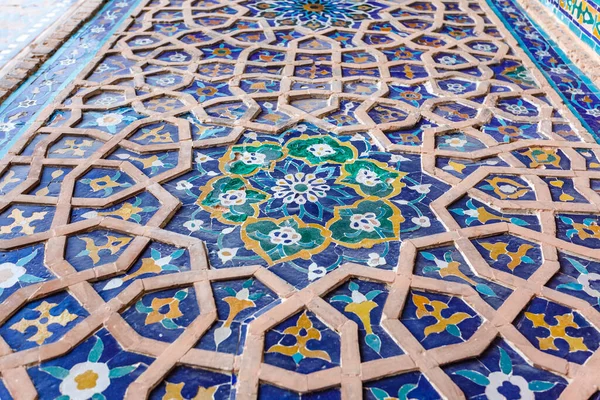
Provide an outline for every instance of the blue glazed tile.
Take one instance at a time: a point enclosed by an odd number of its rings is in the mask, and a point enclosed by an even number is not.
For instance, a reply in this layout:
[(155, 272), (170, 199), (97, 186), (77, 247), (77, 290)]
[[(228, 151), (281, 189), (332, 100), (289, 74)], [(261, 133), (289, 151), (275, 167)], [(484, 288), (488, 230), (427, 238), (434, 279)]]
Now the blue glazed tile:
[(318, 319), (312, 312), (305, 310), (291, 317), (267, 331), (265, 339), (264, 353), (263, 357), (265, 363), (296, 372), (306, 374), (335, 367), (340, 365), (340, 339), (339, 335)]
[(574, 363), (583, 364), (599, 346), (600, 333), (579, 313), (569, 308), (541, 298), (534, 298), (529, 304), (525, 310), (513, 323), (521, 333), (530, 341), (532, 345), (544, 352), (560, 357)]
[(385, 285), (359, 280), (351, 280), (325, 297), (328, 302), (347, 317), (357, 323), (359, 330), (359, 344), (362, 362), (404, 354), (403, 352), (381, 325), (382, 311), (389, 292)]
[(66, 292), (61, 292), (30, 303), (17, 311), (12, 317), (5, 321), (0, 330), (0, 334), (13, 350), (19, 351), (55, 342), (90, 314), (70, 295)]
[(234, 354), (241, 354), (244, 346), (247, 324), (266, 311), (279, 303), (275, 294), (259, 281), (252, 279), (227, 281), (212, 283), (213, 295), (216, 301), (218, 320), (196, 345), (197, 348)]
[(33, 234), (43, 232), (49, 230), (54, 216), (55, 208), (48, 206), (39, 206), (20, 204), (10, 205), (10, 207), (0, 214), (0, 239), (9, 239)]
[(489, 166), (504, 167), (509, 165), (498, 157), (490, 157), (482, 159), (478, 161), (472, 161), (464, 159), (441, 157), (436, 157), (436, 167), (441, 169), (459, 178), (463, 179), (479, 169), (480, 166)]
[(369, 400), (384, 400), (393, 398), (402, 399), (419, 399), (436, 400), (442, 398), (428, 381), (425, 376), (418, 372), (412, 372), (405, 374), (392, 376), (365, 383), (363, 389), (363, 398)]
[(0, 195), (5, 195), (26, 179), (29, 172), (29, 166), (25, 165), (11, 165), (2, 175), (0, 178)]
[(0, 381), (0, 398), (4, 400), (13, 400), (13, 398), (6, 387), (3, 381), (1, 379)]
[(74, 197), (91, 198), (105, 198), (110, 196), (132, 186), (136, 182), (125, 173), (119, 170), (104, 168), (94, 168), (76, 180), (75, 186)]
[(38, 244), (36, 245), (0, 252), (0, 274), (2, 278), (0, 281), (0, 301), (3, 301), (20, 288), (53, 279), (54, 275), (44, 266), (44, 244)]
[(411, 291), (408, 296), (400, 320), (420, 343), (427, 349), (465, 342), (472, 336), (481, 324), (482, 320), (464, 301), (457, 297), (415, 291)]
[(537, 216), (526, 214), (504, 214), (489, 207), (483, 203), (467, 196), (465, 196), (460, 199), (449, 206), (448, 209), (457, 222), (463, 227), (484, 225), (488, 223), (504, 222), (508, 222), (531, 229), (538, 231), (540, 230), (540, 225)]
[(152, 242), (141, 255), (133, 266), (124, 274), (93, 283), (93, 287), (106, 302), (116, 296), (122, 291), (138, 279), (142, 279), (160, 275), (171, 274), (190, 270), (190, 259), (187, 250), (178, 248), (158, 242)]
[(453, 246), (444, 246), (441, 247), (420, 251), (417, 255), (414, 272), (415, 274), (469, 285), (475, 289), (482, 298), (486, 302), (496, 309), (498, 309), (513, 291), (496, 283), (483, 278), (476, 274), (466, 261), (458, 250)]
[(586, 301), (596, 308), (600, 307), (600, 291), (598, 291), (597, 282), (600, 278), (600, 262), (570, 255), (570, 254), (559, 252), (559, 257), (560, 269), (547, 284), (548, 287), (570, 295), (577, 297)]
[(133, 238), (129, 236), (105, 230), (94, 230), (89, 232), (71, 236), (67, 240), (65, 259), (78, 271), (84, 270), (108, 263), (116, 261), (132, 240)]
[(143, 225), (147, 223), (154, 214), (160, 207), (160, 202), (152, 195), (147, 192), (144, 192), (134, 197), (128, 199), (113, 206), (101, 209), (81, 208), (74, 208), (71, 215), (71, 222), (76, 222), (88, 219), (108, 217), (115, 218), (125, 221), (137, 223)]
[[(69, 396), (69, 398), (89, 398), (93, 395), (97, 398), (109, 396), (115, 398), (123, 398), (129, 385), (143, 373), (151, 362), (151, 358), (137, 354), (124, 351), (106, 329), (101, 329), (82, 343), (73, 348), (68, 354), (52, 360), (44, 362), (37, 366), (28, 368), (28, 372), (38, 393), (42, 393), (44, 399), (50, 399)], [(83, 385), (79, 385), (78, 382), (87, 382)]]
[(519, 238), (519, 237), (506, 234), (471, 240), (471, 241), (482, 256), (491, 267), (520, 277), (527, 280), (543, 263), (542, 253), (539, 244)]
[(301, 394), (274, 386), (267, 384), (261, 384), (259, 387), (258, 399), (265, 400), (271, 399), (292, 400), (341, 400), (341, 392), (339, 388), (333, 388), (320, 391), (312, 392)]
[(234, 387), (236, 382), (235, 375), (213, 372), (208, 370), (179, 366), (172, 370), (167, 376), (151, 393), (149, 398), (153, 400), (168, 399), (199, 399), (203, 398), (212, 399), (231, 399), (235, 398)]
[(600, 245), (600, 229), (598, 216), (592, 215), (568, 214), (557, 214), (555, 217), (557, 229), (557, 237), (564, 240), (580, 245), (592, 248), (598, 248)]
[(69, 136), (64, 136), (50, 147), (48, 151), (48, 158), (67, 158), (71, 159), (74, 158), (79, 159), (88, 157), (101, 147), (104, 143), (101, 141), (84, 136)]
[(44, 167), (42, 171), (41, 178), (39, 184), (32, 189), (29, 193), (41, 196), (47, 196), (56, 197), (59, 195), (64, 177), (73, 169), (68, 167)]
[(484, 180), (478, 183), (475, 187), (483, 192), (501, 200), (536, 200), (535, 192), (529, 182), (515, 175), (508, 175), (492, 174), (487, 176)]
[(190, 287), (182, 287), (182, 288), (163, 290), (144, 295), (137, 302), (122, 313), (124, 319), (132, 328), (142, 336), (157, 340), (168, 342), (173, 342), (184, 330), (200, 313), (196, 296), (194, 289)]
[(528, 398), (540, 400), (545, 399), (557, 399), (568, 383), (564, 378), (544, 370), (533, 367), (516, 351), (507, 343), (498, 338), (478, 358), (450, 365), (443, 368), (445, 373), (459, 386), (467, 398), (476, 399), (492, 398), (501, 396), (505, 398)]

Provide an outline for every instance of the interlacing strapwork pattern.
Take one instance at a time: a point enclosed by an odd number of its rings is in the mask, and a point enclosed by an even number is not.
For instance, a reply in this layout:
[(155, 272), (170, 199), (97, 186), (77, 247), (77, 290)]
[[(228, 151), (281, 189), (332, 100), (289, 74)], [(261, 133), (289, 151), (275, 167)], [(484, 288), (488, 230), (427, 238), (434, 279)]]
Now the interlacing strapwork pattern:
[(153, 0), (145, 3), (84, 71), (41, 116), (2, 162), (0, 225), (0, 344), (0, 394), (46, 399), (155, 398), (159, 399), (287, 397), (399, 399), (414, 398), (587, 398), (597, 392), (600, 332), (600, 223), (600, 147), (569, 110), (484, 1), (284, 0)]

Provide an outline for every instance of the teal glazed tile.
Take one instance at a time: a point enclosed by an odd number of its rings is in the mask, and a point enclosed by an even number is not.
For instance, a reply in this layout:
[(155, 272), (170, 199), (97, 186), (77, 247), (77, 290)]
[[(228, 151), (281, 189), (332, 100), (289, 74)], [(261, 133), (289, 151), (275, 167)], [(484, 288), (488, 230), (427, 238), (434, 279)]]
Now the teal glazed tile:
[(153, 400), (170, 399), (231, 399), (235, 398), (235, 389), (236, 379), (235, 375), (188, 367), (180, 366), (173, 369), (157, 387), (150, 394), (149, 399)]
[(44, 244), (36, 244), (36, 245), (0, 252), (0, 290), (0, 301), (4, 301), (12, 294), (21, 288), (34, 284), (47, 281), (54, 279), (54, 275), (47, 269), (44, 263)]
[(444, 246), (420, 251), (417, 256), (413, 273), (422, 276), (458, 283), (466, 284), (474, 288), (482, 299), (496, 309), (500, 307), (512, 292), (511, 289), (489, 280), (485, 279), (475, 272), (472, 268), (464, 259), (461, 253), (453, 246)]
[(75, 269), (79, 271), (116, 261), (133, 239), (133, 237), (106, 230), (94, 230), (89, 232), (83, 233), (68, 237), (67, 241), (65, 258)]
[(308, 310), (304, 310), (272, 328), (266, 332), (263, 359), (265, 363), (302, 374), (306, 374), (332, 368), (340, 365), (340, 357), (341, 347), (339, 334), (320, 321), (316, 315)]
[(457, 384), (467, 398), (478, 399), (499, 397), (509, 398), (552, 399), (558, 398), (561, 392), (565, 389), (567, 382), (564, 378), (547, 371), (532, 366), (516, 351), (506, 342), (501, 339), (496, 339), (481, 355), (476, 358), (443, 367), (444, 372)]
[(259, 384), (258, 399), (262, 400), (275, 399), (275, 398), (283, 400), (341, 400), (341, 392), (339, 388), (334, 388), (301, 394), (264, 383), (260, 385)]
[(326, 299), (329, 303), (348, 318), (357, 323), (359, 331), (359, 345), (361, 356), (363, 362), (400, 355), (404, 353), (399, 346), (384, 329), (381, 325), (383, 307), (388, 295), (388, 289), (385, 285), (361, 280), (351, 280), (328, 295)]
[(168, 342), (173, 342), (200, 313), (195, 291), (192, 287), (182, 287), (182, 288), (163, 290), (143, 295), (135, 304), (131, 306), (122, 313), (123, 318), (132, 328), (142, 336), (152, 339)]
[(0, 335), (14, 351), (19, 351), (56, 342), (71, 329), (89, 315), (73, 296), (65, 291), (28, 303), (2, 324), (0, 328)]
[(132, 267), (124, 273), (120, 275), (102, 280), (93, 283), (93, 287), (106, 302), (116, 296), (122, 291), (137, 280), (161, 275), (177, 273), (190, 270), (190, 260), (188, 250), (153, 241), (144, 251)]
[(154, 214), (160, 207), (160, 202), (154, 196), (147, 192), (143, 192), (136, 196), (125, 200), (113, 206), (100, 209), (82, 208), (73, 208), (71, 215), (71, 222), (76, 222), (94, 218), (99, 218), (110, 217), (125, 221), (137, 223), (143, 225), (147, 223)]
[(529, 304), (524, 311), (513, 323), (517, 328), (529, 341), (532, 345), (544, 352), (578, 364), (583, 364), (599, 347), (600, 333), (580, 313), (551, 301), (536, 297)]
[(363, 386), (363, 398), (367, 400), (384, 400), (396, 398), (397, 399), (418, 399), (437, 400), (442, 398), (433, 387), (424, 375), (418, 372), (411, 372), (405, 374), (388, 377), (365, 383)]
[(571, 165), (570, 161), (562, 151), (555, 148), (534, 147), (530, 147), (523, 150), (517, 151), (511, 153), (528, 168), (537, 169), (564, 170), (569, 170)]
[(515, 275), (524, 279), (528, 279), (543, 263), (543, 259), (540, 245), (513, 235), (504, 234), (495, 236), (471, 240), (475, 247), (491, 268), (497, 269)]
[(276, 295), (257, 279), (251, 279), (216, 282), (211, 285), (216, 304), (218, 320), (204, 335), (197, 344), (196, 348), (240, 355), (243, 351), (248, 324), (268, 310), (280, 303)]
[(81, 120), (75, 127), (82, 129), (96, 129), (113, 135), (121, 131), (130, 124), (146, 116), (138, 114), (133, 108), (127, 107), (123, 107), (112, 110), (104, 111), (84, 111)]
[(478, 316), (476, 312), (461, 299), (457, 297), (426, 292), (410, 291), (406, 300), (400, 320), (425, 349), (429, 349), (467, 341), (476, 332), (483, 320)]
[(0, 239), (10, 239), (43, 232), (49, 230), (55, 213), (55, 208), (50, 206), (18, 204), (13, 204), (0, 214)]
[[(29, 367), (27, 371), (38, 393), (42, 393), (42, 399), (67, 398), (73, 399), (93, 397), (97, 399), (110, 398), (123, 398), (129, 385), (141, 375), (153, 361), (150, 357), (124, 351), (106, 329), (101, 329), (74, 348), (67, 354), (51, 360), (43, 362), (38, 366)], [(78, 382), (86, 382), (80, 386)]]

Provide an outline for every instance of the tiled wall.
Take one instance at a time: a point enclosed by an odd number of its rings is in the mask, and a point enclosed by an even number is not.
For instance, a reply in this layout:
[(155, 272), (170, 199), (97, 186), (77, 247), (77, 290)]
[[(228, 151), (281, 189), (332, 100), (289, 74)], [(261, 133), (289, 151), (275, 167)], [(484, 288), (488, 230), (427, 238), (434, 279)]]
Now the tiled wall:
[(574, 32), (588, 45), (598, 53), (600, 54), (600, 0), (538, 0), (549, 8)]

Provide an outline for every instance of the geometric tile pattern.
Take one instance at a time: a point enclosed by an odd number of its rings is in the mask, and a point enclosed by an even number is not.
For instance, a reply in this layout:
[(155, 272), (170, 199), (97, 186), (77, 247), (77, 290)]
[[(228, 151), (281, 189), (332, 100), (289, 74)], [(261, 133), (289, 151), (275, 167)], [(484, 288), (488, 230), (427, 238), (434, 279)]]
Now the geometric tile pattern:
[(470, 398), (519, 395), (529, 398), (588, 398), (597, 391), (599, 305), (600, 237), (598, 189), (600, 148), (484, 1), (286, 0), (282, 1), (150, 0), (140, 6), (115, 37), (39, 117), (2, 162), (0, 210), (0, 297), (0, 393), (6, 390), (15, 398), (166, 398), (429, 398)]

